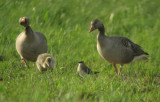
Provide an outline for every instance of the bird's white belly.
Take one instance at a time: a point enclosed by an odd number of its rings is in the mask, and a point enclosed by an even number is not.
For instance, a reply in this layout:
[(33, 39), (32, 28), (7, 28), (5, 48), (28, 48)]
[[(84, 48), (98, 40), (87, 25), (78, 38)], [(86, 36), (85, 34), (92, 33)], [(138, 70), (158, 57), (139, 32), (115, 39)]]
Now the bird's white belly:
[(80, 64), (77, 69), (77, 71), (81, 77), (86, 77), (84, 76), (88, 75), (85, 71), (80, 68)]

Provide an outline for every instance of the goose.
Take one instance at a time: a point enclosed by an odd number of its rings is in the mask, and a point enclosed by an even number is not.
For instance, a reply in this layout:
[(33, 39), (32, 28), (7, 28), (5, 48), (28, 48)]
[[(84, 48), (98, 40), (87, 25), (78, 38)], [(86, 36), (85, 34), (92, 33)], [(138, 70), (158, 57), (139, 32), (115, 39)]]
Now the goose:
[(46, 53), (48, 49), (47, 42), (46, 38), (42, 33), (33, 31), (30, 26), (29, 23), (29, 18), (25, 17), (23, 17), (19, 19), (20, 26), (21, 25), (25, 27), (24, 32), (20, 33), (16, 39), (16, 49), (21, 58), (22, 61), (27, 68), (28, 66), (26, 62), (26, 60), (34, 62), (37, 60), (38, 55), (42, 53)]
[(39, 71), (46, 71), (47, 69), (51, 69), (52, 70), (54, 68), (55, 64), (55, 60), (50, 54), (44, 53), (42, 54), (40, 54), (37, 59), (36, 64)]
[[(144, 55), (148, 55), (148, 53), (142, 50), (142, 49), (139, 45), (134, 43), (130, 40), (127, 38), (119, 36), (105, 36), (105, 29), (103, 23), (100, 22), (100, 20), (96, 19), (92, 21), (91, 22), (91, 26), (89, 32), (91, 32), (97, 29), (98, 29), (97, 42), (97, 48), (98, 52), (103, 59), (104, 57), (104, 59), (112, 64), (118, 76), (122, 70), (124, 64), (127, 64), (137, 60), (150, 60)], [(117, 64), (121, 64), (120, 65), (119, 71), (118, 71), (116, 66)]]
[(94, 72), (89, 68), (87, 67), (83, 61), (82, 61), (78, 62), (78, 64), (77, 71), (81, 77), (83, 77), (87, 75), (88, 74), (93, 74), (91, 73), (96, 74), (100, 72)]

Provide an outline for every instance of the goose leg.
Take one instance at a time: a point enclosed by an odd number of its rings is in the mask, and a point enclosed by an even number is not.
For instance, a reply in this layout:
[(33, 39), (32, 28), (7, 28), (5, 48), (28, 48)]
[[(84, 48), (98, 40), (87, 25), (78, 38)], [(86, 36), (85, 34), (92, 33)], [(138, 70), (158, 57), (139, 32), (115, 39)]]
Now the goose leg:
[(117, 74), (118, 76), (118, 73), (117, 69), (116, 64), (113, 64), (113, 66), (115, 70), (115, 71)]
[(22, 61), (27, 68), (29, 68), (24, 58), (22, 58)]
[(122, 70), (123, 66), (121, 65), (119, 69), (118, 75), (120, 75), (120, 74)]

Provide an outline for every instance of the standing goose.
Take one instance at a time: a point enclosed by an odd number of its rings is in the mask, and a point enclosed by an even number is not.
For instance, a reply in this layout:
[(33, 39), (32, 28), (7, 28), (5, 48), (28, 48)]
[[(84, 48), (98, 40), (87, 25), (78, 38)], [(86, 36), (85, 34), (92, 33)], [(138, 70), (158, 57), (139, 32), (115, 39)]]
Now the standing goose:
[(18, 37), (16, 39), (16, 49), (22, 60), (22, 61), (27, 68), (28, 66), (26, 62), (26, 60), (34, 62), (37, 60), (38, 55), (42, 53), (46, 53), (48, 48), (47, 45), (47, 41), (44, 35), (39, 32), (34, 32), (31, 28), (29, 24), (29, 18), (23, 17), (22, 19), (21, 17), (19, 21), (20, 25), (24, 26), (25, 30), (24, 32), (20, 33)]
[[(148, 53), (144, 52), (140, 46), (134, 43), (130, 40), (128, 38), (117, 36), (105, 36), (105, 29), (103, 24), (97, 19), (91, 22), (91, 27), (89, 32), (91, 32), (96, 29), (98, 29), (99, 32), (97, 38), (97, 48), (98, 52), (101, 56), (102, 57), (109, 62), (112, 63), (115, 70), (118, 76), (122, 70), (123, 65), (134, 61), (136, 60), (140, 60), (140, 59), (144, 60), (148, 60), (148, 58), (144, 55), (148, 55)], [(116, 64), (120, 64), (121, 65), (118, 73), (117, 69)]]

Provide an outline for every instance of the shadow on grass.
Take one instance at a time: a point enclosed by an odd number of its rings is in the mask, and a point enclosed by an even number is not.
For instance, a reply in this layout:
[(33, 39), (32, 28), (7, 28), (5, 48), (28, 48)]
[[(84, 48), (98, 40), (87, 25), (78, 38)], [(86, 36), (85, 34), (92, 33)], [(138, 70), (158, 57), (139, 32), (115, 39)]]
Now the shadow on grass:
[(95, 100), (93, 99), (95, 99), (95, 95), (91, 93), (83, 92), (79, 97), (80, 100), (87, 99)]
[(5, 60), (4, 56), (0, 56), (0, 61), (4, 61)]
[(0, 81), (3, 81), (3, 78), (0, 77)]

